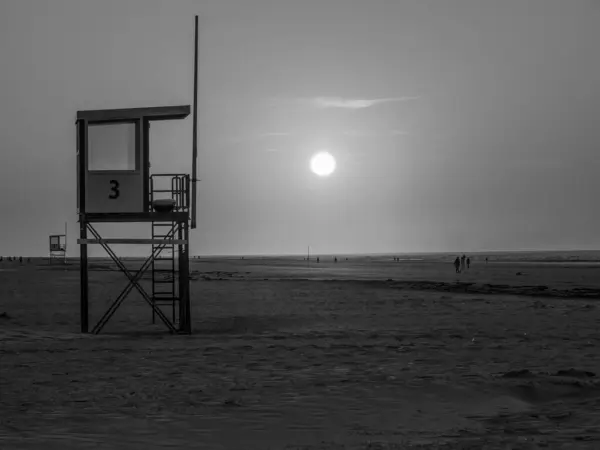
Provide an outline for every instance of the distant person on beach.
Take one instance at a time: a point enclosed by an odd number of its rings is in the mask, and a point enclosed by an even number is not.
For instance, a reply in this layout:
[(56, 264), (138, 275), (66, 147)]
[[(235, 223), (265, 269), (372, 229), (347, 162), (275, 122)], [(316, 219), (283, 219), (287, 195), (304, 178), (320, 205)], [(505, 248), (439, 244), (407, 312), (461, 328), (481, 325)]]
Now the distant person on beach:
[(460, 260), (458, 256), (457, 256), (455, 260), (454, 259), (454, 264), (456, 272), (456, 273), (460, 273)]
[(338, 262), (337, 257), (334, 258), (334, 259), (335, 264), (336, 263)]
[(486, 257), (485, 259), (486, 265), (488, 262), (488, 257)]
[(317, 257), (316, 262), (319, 263), (320, 261), (319, 257)]
[(461, 258), (461, 272), (465, 270), (465, 266), (466, 256), (464, 253)]
[(470, 258), (467, 258), (466, 262), (467, 264), (467, 270), (470, 266)]

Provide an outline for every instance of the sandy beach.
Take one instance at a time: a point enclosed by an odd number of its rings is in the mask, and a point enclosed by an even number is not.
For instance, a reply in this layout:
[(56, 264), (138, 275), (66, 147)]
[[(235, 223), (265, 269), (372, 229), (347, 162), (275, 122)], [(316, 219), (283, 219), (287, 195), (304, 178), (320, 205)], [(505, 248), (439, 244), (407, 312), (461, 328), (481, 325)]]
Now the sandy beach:
[[(473, 449), (600, 448), (600, 362), (597, 300), (600, 296), (600, 267), (595, 260), (564, 261), (514, 260), (475, 261), (466, 273), (456, 275), (449, 256), (397, 261), (387, 258), (322, 259), (320, 263), (274, 258), (221, 258), (192, 260), (193, 336), (170, 335), (162, 324), (151, 325), (151, 310), (136, 292), (130, 295), (100, 336), (79, 334), (79, 271), (75, 262), (66, 268), (35, 261), (28, 265), (2, 262), (0, 277), (0, 449), (141, 449), (184, 448), (219, 449), (391, 449), (414, 448)], [(90, 276), (92, 326), (127, 282), (123, 274), (109, 269), (109, 263), (97, 263)]]

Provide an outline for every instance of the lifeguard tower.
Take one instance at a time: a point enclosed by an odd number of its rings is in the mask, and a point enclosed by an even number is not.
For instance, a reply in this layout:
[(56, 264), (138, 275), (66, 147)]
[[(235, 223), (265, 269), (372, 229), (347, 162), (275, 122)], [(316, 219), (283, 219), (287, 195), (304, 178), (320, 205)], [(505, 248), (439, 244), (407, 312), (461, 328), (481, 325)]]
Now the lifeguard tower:
[(66, 232), (67, 226), (65, 223), (65, 234), (55, 234), (49, 236), (49, 264), (52, 264), (54, 259), (60, 261), (65, 265), (67, 261), (67, 230)]
[[(191, 334), (191, 317), (189, 279), (189, 228), (195, 228), (197, 104), (197, 52), (198, 18), (196, 17), (194, 76), (194, 108), (192, 174), (150, 173), (150, 126), (153, 121), (184, 120), (190, 115), (190, 106), (186, 105), (125, 109), (89, 110), (77, 112), (78, 210), (80, 230), (79, 238), (81, 266), (81, 331), (87, 334), (89, 325), (88, 302), (88, 245), (101, 245), (127, 278), (129, 282), (91, 330), (95, 335), (99, 333), (132, 290), (136, 288), (152, 310), (153, 323), (157, 315), (171, 333)], [(93, 226), (98, 223), (117, 223), (143, 223), (151, 225), (151, 239), (103, 239)], [(151, 246), (151, 254), (134, 274), (129, 270), (110, 247), (109, 244), (146, 244)], [(143, 288), (140, 281), (149, 268), (151, 272), (152, 286), (150, 293)], [(193, 186), (190, 205), (190, 181)]]

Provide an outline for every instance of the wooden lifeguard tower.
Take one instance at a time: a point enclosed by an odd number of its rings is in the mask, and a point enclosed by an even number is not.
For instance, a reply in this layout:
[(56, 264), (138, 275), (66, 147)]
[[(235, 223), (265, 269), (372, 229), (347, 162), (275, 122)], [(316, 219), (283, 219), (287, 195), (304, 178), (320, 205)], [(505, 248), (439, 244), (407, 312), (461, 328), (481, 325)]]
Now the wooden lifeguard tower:
[[(77, 111), (77, 135), (78, 199), (81, 292), (80, 297), (81, 331), (87, 334), (89, 330), (88, 294), (89, 286), (88, 245), (101, 245), (129, 281), (98, 322), (90, 331), (95, 334), (99, 333), (131, 291), (136, 288), (152, 310), (152, 319), (158, 316), (171, 333), (191, 334), (191, 310), (189, 280), (189, 228), (195, 229), (196, 224), (197, 90), (198, 18), (196, 15), (195, 28), (194, 89), (192, 174), (150, 173), (150, 126), (152, 121), (183, 120), (190, 115), (190, 105), (163, 106), (140, 108)], [(152, 237), (148, 239), (103, 239), (93, 225), (99, 223), (118, 223), (143, 223), (151, 225)], [(132, 273), (109, 246), (111, 244), (146, 244), (151, 246), (151, 254), (136, 272)], [(152, 290), (148, 293), (139, 282), (149, 268), (152, 276)], [(166, 306), (170, 306), (171, 318), (162, 310)], [(167, 190), (159, 185), (167, 181)]]
[(52, 264), (53, 260), (60, 260), (63, 264), (67, 264), (67, 225), (65, 222), (65, 234), (54, 234), (49, 236), (49, 264)]

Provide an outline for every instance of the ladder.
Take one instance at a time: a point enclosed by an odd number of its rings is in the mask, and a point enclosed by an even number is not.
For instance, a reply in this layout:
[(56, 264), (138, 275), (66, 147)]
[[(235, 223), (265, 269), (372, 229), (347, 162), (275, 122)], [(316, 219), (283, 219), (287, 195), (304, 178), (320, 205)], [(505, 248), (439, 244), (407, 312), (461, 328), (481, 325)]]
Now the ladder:
[[(152, 261), (151, 265), (152, 287), (152, 302), (159, 307), (164, 306), (171, 306), (172, 312), (172, 322), (177, 327), (180, 322), (180, 310), (179, 305), (181, 293), (179, 291), (179, 266), (180, 246), (175, 244), (167, 244)], [(174, 174), (155, 174), (150, 176), (150, 204), (156, 198), (166, 195), (169, 198), (175, 201), (174, 211), (189, 211), (189, 176)], [(176, 223), (168, 221), (152, 222), (152, 239), (181, 239), (181, 229)], [(162, 188), (158, 185), (161, 180), (171, 187)], [(162, 244), (153, 244), (151, 249), (155, 251)], [(156, 314), (153, 309), (152, 323), (155, 324)]]
[[(179, 300), (178, 285), (178, 281), (177, 246), (173, 244), (167, 244), (161, 251), (152, 261), (151, 265), (152, 287), (152, 300), (154, 304), (160, 307), (170, 305), (172, 310), (172, 320), (174, 325), (179, 325), (179, 320), (178, 313), (179, 309), (176, 304)], [(152, 239), (174, 239), (173, 233), (169, 234), (174, 227), (176, 223), (168, 222), (152, 222)], [(156, 251), (161, 244), (152, 244), (152, 252)], [(154, 324), (156, 319), (154, 310), (153, 309), (152, 323)]]

